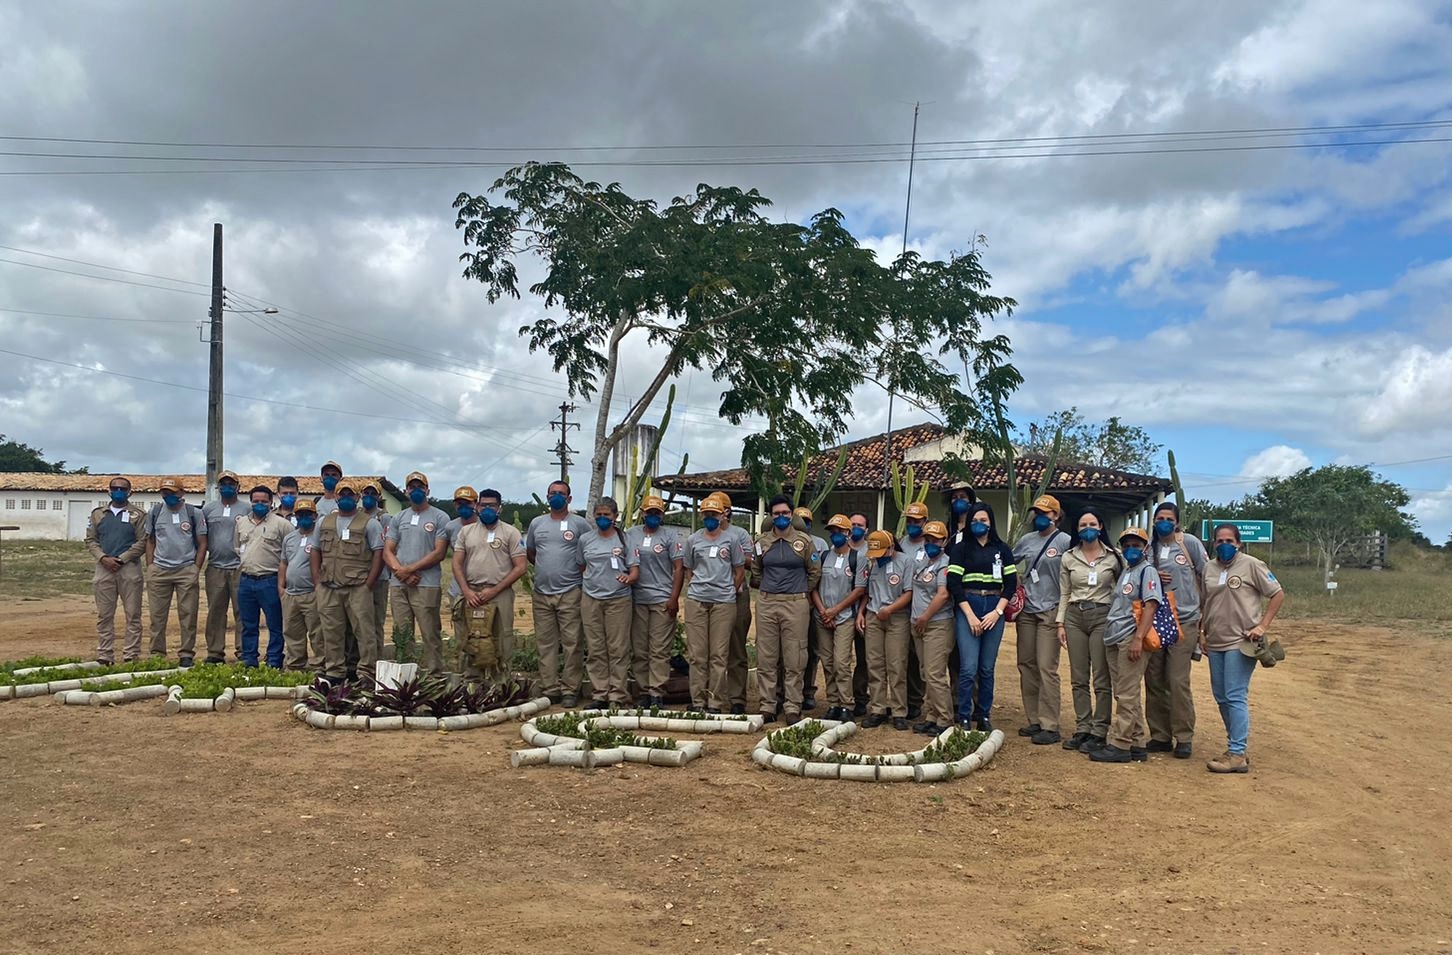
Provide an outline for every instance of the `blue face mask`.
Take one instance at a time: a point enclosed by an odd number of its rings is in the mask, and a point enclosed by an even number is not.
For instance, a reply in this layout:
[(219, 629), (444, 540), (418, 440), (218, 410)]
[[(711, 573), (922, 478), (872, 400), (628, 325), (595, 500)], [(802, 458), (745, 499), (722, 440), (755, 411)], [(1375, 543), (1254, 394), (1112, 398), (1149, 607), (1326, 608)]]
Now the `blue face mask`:
[(847, 543), (848, 538), (846, 534), (839, 532), (834, 532), (831, 536), (831, 542), (833, 546), (839, 548), (843, 546)]
[(941, 555), (943, 549), (941, 545), (933, 543), (927, 543), (924, 548), (925, 552), (929, 558), (935, 558)]
[(851, 539), (856, 542), (859, 542), (865, 538), (866, 534), (866, 529), (854, 525), (851, 531)]
[(959, 498), (952, 501), (951, 506), (952, 511), (955, 516), (962, 516), (966, 514), (971, 504), (968, 500)]
[(660, 515), (648, 514), (645, 517), (643, 522), (646, 528), (653, 531), (659, 529), (662, 523), (662, 518)]
[(169, 494), (167, 495), (163, 495), (163, 501), (168, 508), (176, 508), (181, 502), (181, 496)]
[(1079, 530), (1079, 538), (1086, 543), (1093, 543), (1099, 539), (1100, 533), (1098, 528), (1089, 527)]
[(427, 492), (422, 488), (414, 488), (409, 490), (409, 498), (411, 503), (415, 505), (422, 505), (427, 499)]
[(475, 508), (469, 504), (456, 504), (457, 516), (463, 520), (468, 520), (474, 516), (476, 512)]
[(975, 521), (970, 524), (970, 530), (973, 535), (978, 536), (986, 535), (989, 531), (990, 527), (987, 523), (980, 521)]
[(110, 498), (114, 504), (123, 504), (129, 499), (129, 491), (119, 488), (114, 488), (110, 490)]
[(296, 503), (297, 497), (295, 494), (282, 494), (280, 497), (281, 504), (284, 509), (292, 509)]
[(712, 532), (716, 531), (720, 525), (720, 518), (713, 516), (707, 516), (703, 518), (703, 525), (706, 530)]
[(773, 526), (780, 531), (784, 531), (791, 526), (791, 517), (788, 515), (777, 515), (772, 520)]
[(892, 556), (890, 553), (877, 558), (876, 557), (876, 562), (879, 567), (885, 567), (891, 562)]
[(567, 503), (567, 500), (564, 494), (555, 493), (550, 495), (547, 500), (549, 507), (554, 511), (559, 511), (564, 509)]
[(1047, 515), (1040, 514), (1035, 516), (1033, 524), (1035, 530), (1042, 532), (1052, 526), (1053, 522)]
[(1130, 565), (1134, 565), (1142, 560), (1144, 553), (1143, 548), (1136, 546), (1128, 546), (1123, 549), (1123, 555)]
[(1221, 542), (1216, 544), (1216, 554), (1220, 561), (1224, 563), (1230, 562), (1238, 552), (1238, 549), (1234, 543), (1228, 542)]
[(339, 511), (343, 513), (351, 513), (355, 511), (358, 503), (356, 498), (349, 496), (341, 496), (337, 498), (337, 506)]
[(254, 502), (251, 506), (252, 513), (260, 519), (266, 517), (271, 509), (269, 504), (264, 502)]
[(316, 523), (314, 518), (310, 516), (298, 517), (297, 522), (297, 528), (305, 533), (314, 529)]
[(378, 499), (376, 495), (364, 494), (361, 499), (362, 504), (365, 509), (370, 510), (374, 509), (377, 505)]
[(322, 485), (326, 491), (331, 492), (336, 488), (340, 480), (337, 476), (327, 475), (322, 477)]
[(486, 525), (494, 525), (498, 520), (498, 512), (496, 508), (490, 506), (486, 506), (480, 510), (480, 519)]
[(602, 532), (610, 529), (614, 523), (614, 519), (608, 516), (602, 515), (596, 517), (595, 522), (598, 529)]
[(1157, 520), (1154, 525), (1154, 529), (1157, 536), (1162, 537), (1166, 537), (1173, 533), (1175, 529), (1174, 521), (1168, 520)]
[(238, 492), (236, 486), (231, 484), (223, 484), (219, 486), (219, 493), (221, 497), (226, 500), (232, 500), (236, 498)]
[(911, 538), (916, 539), (922, 535), (923, 531), (922, 525), (915, 523), (908, 523), (906, 530), (907, 536)]

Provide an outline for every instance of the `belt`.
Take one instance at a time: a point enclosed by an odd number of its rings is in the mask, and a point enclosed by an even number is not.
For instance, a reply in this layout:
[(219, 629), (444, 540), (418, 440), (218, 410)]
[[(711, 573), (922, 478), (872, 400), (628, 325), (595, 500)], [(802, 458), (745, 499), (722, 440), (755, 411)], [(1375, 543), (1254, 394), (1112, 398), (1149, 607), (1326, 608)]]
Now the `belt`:
[(785, 592), (781, 593), (773, 592), (762, 592), (761, 597), (768, 597), (785, 599), (789, 598), (806, 599), (807, 595), (805, 592)]
[(241, 576), (251, 579), (257, 580), (270, 579), (275, 579), (277, 575), (275, 571), (270, 574), (256, 574), (242, 573)]
[(964, 588), (963, 592), (967, 594), (981, 596), (1003, 596), (1001, 588), (990, 590), (986, 589)]
[(1085, 601), (1072, 601), (1071, 605), (1082, 612), (1086, 612), (1095, 609), (1106, 608), (1110, 605), (1106, 602)]

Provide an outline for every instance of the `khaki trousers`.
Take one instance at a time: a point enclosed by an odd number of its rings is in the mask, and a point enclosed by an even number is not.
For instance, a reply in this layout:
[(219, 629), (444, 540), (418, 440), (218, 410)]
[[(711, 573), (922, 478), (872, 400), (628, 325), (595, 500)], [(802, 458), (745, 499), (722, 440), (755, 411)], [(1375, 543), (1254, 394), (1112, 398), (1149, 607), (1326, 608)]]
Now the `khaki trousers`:
[(134, 560), (121, 565), (114, 573), (97, 562), (93, 578), (93, 592), (97, 613), (96, 627), (98, 636), (96, 660), (114, 664), (115, 614), (118, 599), (121, 604), (125, 621), (123, 659), (129, 661), (139, 658), (141, 651), (142, 623), (142, 595), (144, 584), (144, 576), (140, 561)]
[[(799, 716), (802, 710), (803, 680), (811, 605), (805, 593), (793, 594), (761, 593), (758, 598), (756, 613), (757, 679), (759, 710), (775, 715), (776, 707), (780, 702), (789, 721)], [(778, 675), (783, 681), (784, 698), (778, 699)]]
[(690, 668), (689, 683), (693, 707), (723, 710), (729, 701), (728, 686), (728, 655), (739, 613), (739, 604), (727, 603), (707, 603), (688, 598), (685, 602), (685, 627)]
[(345, 653), (345, 634), (350, 626), (357, 638), (359, 654), (358, 669), (359, 676), (371, 678), (382, 650), (375, 618), (375, 603), (373, 594), (362, 584), (341, 587), (318, 586), (315, 591), (315, 599), (324, 648), (323, 671), (325, 676), (332, 680), (343, 679), (346, 670)]
[(467, 640), (468, 633), (467, 618), (463, 615), (467, 605), (465, 599), (461, 595), (456, 597), (450, 595), (450, 613), (455, 644), (461, 655), (461, 670), (463, 649)]
[(1195, 727), (1195, 710), (1191, 687), (1192, 656), (1196, 643), (1197, 618), (1181, 622), (1182, 638), (1168, 650), (1161, 649), (1150, 654), (1145, 673), (1145, 711), (1151, 739), (1166, 742), (1192, 743)]
[(921, 664), (921, 677), (924, 687), (923, 717), (927, 721), (946, 728), (954, 723), (954, 709), (950, 693), (949, 662), (955, 643), (954, 620), (950, 617), (927, 621), (922, 637), (914, 635), (913, 644), (918, 647), (918, 653)]
[(631, 631), (633, 620), (633, 601), (630, 595), (600, 600), (583, 593), (580, 598), (581, 619), (586, 645), (585, 664), (591, 685), (593, 699), (606, 699), (611, 703), (629, 703), (628, 684), (631, 659)]
[(824, 672), (824, 686), (829, 707), (846, 706), (850, 708), (853, 704), (853, 672), (855, 663), (854, 628), (854, 618), (849, 617), (848, 621), (838, 624), (833, 628), (819, 627), (823, 640), (819, 652)]
[(581, 613), (581, 590), (577, 589), (558, 595), (533, 594), (532, 603), (536, 637), (540, 660), (542, 691), (547, 695), (578, 694), (583, 677)]
[(675, 633), (676, 615), (667, 612), (667, 603), (634, 605), (631, 638), (632, 675), (641, 692), (654, 696), (662, 696), (670, 674), (670, 659)]
[(390, 583), (386, 580), (380, 579), (371, 592), (374, 611), (374, 631), (380, 659), (393, 659), (395, 655), (390, 633), (386, 632), (386, 623), (390, 592)]
[(869, 712), (876, 715), (883, 714), (902, 717), (906, 715), (906, 688), (908, 649), (911, 641), (909, 614), (905, 611), (897, 611), (884, 624), (874, 612), (868, 612), (865, 641), (868, 664), (869, 690)]
[(749, 659), (747, 653), (747, 639), (752, 621), (752, 605), (749, 587), (737, 595), (726, 666), (727, 670), (726, 692), (731, 705), (744, 707), (747, 700), (747, 687), (749, 667)]
[(1108, 604), (1097, 605), (1085, 610), (1071, 603), (1066, 612), (1066, 638), (1071, 674), (1071, 685), (1076, 723), (1075, 731), (1102, 738), (1107, 737), (1113, 702), (1112, 686), (1108, 668), (1107, 649), (1103, 639), (1107, 620)]
[(217, 568), (209, 564), (204, 571), (204, 586), (208, 604), (205, 631), (208, 660), (225, 660), (227, 623), (229, 604), (233, 623), (234, 657), (240, 659), (241, 626), (237, 598), (240, 575), (240, 568)]
[(285, 670), (321, 669), (324, 655), (315, 592), (294, 595), (285, 593), (282, 597), (284, 645), (285, 651)]
[(437, 587), (411, 587), (401, 585), (388, 585), (388, 595), (391, 605), (394, 626), (412, 630), (422, 649), (420, 668), (432, 676), (444, 673), (440, 610), (441, 589)]
[(1145, 724), (1142, 698), (1144, 674), (1150, 653), (1141, 653), (1139, 660), (1131, 662), (1127, 655), (1131, 640), (1121, 644), (1106, 648), (1110, 675), (1114, 693), (1115, 713), (1107, 741), (1120, 749), (1143, 748), (1148, 740), (1148, 731)]
[(179, 656), (184, 659), (194, 657), (196, 644), (200, 587), (199, 580), (200, 572), (194, 563), (176, 568), (164, 568), (153, 564), (148, 573), (146, 583), (148, 609), (150, 620), (150, 651), (153, 656), (165, 656), (167, 652), (166, 632), (172, 599), (176, 598), (180, 637)]
[[(452, 609), (458, 646), (460, 650), (460, 669), (464, 676), (471, 680), (490, 680), (505, 677), (512, 671), (512, 659), (515, 648), (514, 629), (514, 589), (510, 587), (478, 609), (492, 611), (493, 617), (490, 627), (493, 634), (498, 661), (494, 668), (486, 668), (476, 665), (468, 649), (468, 629), (470, 608), (463, 597), (458, 598)], [(492, 584), (471, 585), (475, 589), (484, 589)]]
[(1060, 724), (1061, 684), (1059, 672), (1060, 646), (1057, 639), (1056, 610), (1021, 614), (1015, 620), (1017, 662), (1024, 711), (1028, 724), (1037, 724), (1044, 730), (1058, 731)]

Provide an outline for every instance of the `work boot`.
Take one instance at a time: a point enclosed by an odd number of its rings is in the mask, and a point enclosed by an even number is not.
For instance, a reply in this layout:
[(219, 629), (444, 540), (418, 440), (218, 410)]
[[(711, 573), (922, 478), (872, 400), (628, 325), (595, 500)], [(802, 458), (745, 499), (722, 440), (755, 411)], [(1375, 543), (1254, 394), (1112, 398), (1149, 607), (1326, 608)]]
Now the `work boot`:
[(729, 712), (733, 715), (745, 715), (746, 711), (745, 705), (737, 703), (738, 704), (731, 704)]
[(760, 714), (765, 724), (775, 723), (779, 719), (775, 710), (767, 710), (769, 711), (764, 711)]
[(784, 723), (789, 726), (800, 722), (803, 718), (802, 714), (799, 712), (787, 710), (784, 715)]
[(881, 714), (872, 714), (867, 716), (862, 722), (862, 726), (869, 729), (878, 727), (887, 722), (889, 718), (885, 712)]
[(811, 694), (808, 694), (804, 696), (802, 703), (802, 709), (805, 711), (812, 711), (816, 709), (817, 703), (815, 696)]
[(1148, 758), (1148, 754), (1146, 749), (1142, 747), (1131, 747), (1130, 754), (1132, 761), (1141, 762), (1147, 762)]
[(576, 694), (572, 693), (564, 693), (560, 699), (560, 705), (567, 709), (571, 709), (577, 706), (578, 702), (578, 698)]
[(932, 737), (937, 737), (944, 729), (934, 722), (930, 721), (924, 721), (912, 726), (913, 732)]
[(991, 733), (994, 728), (989, 719), (985, 717), (977, 720), (977, 726), (980, 731), (987, 733)]
[(1091, 739), (1090, 734), (1082, 732), (1076, 732), (1067, 740), (1063, 744), (1063, 748), (1067, 750), (1078, 750), (1087, 742)]
[(1173, 755), (1175, 759), (1189, 759), (1192, 755), (1192, 742), (1178, 742), (1174, 748)]
[[(652, 695), (647, 697), (646, 709), (665, 709), (665, 702), (662, 696), (656, 696)], [(719, 707), (716, 712), (720, 712)]]
[(1081, 744), (1080, 751), (1086, 754), (1102, 748), (1107, 744), (1106, 736), (1091, 735), (1087, 741)]
[(1033, 723), (1029, 725), (1019, 728), (1017, 734), (1021, 737), (1032, 737), (1042, 731), (1042, 726), (1038, 723)]
[(1048, 745), (1060, 742), (1062, 737), (1058, 730), (1043, 729), (1033, 735), (1030, 741), (1036, 745)]
[(1242, 754), (1232, 754), (1228, 752), (1207, 762), (1207, 770), (1213, 773), (1222, 774), (1248, 773), (1250, 768), (1248, 759)]
[(194, 658), (189, 656), (184, 656), (179, 658), (179, 667), (186, 669), (191, 668), (194, 664)]
[(1092, 761), (1110, 763), (1130, 763), (1132, 758), (1131, 751), (1122, 749), (1111, 744), (1107, 744), (1102, 747), (1088, 752), (1088, 758)]
[(895, 717), (892, 722), (894, 729), (900, 731), (907, 731), (910, 725), (907, 719), (903, 717)]
[(704, 708), (703, 712), (708, 715), (720, 715), (722, 711), (717, 707), (711, 707), (709, 706)]
[(907, 709), (906, 716), (907, 720), (913, 720), (918, 719), (922, 716), (921, 706), (914, 706), (910, 705)]
[(1159, 753), (1165, 753), (1172, 752), (1174, 748), (1173, 744), (1169, 741), (1153, 740), (1150, 740), (1145, 748), (1148, 752)]
[(636, 705), (638, 709), (649, 709), (652, 704), (651, 703), (652, 698), (648, 695), (641, 695), (637, 700)]
[(594, 710), (600, 710), (602, 711), (609, 710), (611, 704), (606, 699), (591, 699), (588, 708)]
[(867, 714), (868, 710), (868, 704), (865, 702), (856, 702), (852, 711), (853, 716), (862, 716)]

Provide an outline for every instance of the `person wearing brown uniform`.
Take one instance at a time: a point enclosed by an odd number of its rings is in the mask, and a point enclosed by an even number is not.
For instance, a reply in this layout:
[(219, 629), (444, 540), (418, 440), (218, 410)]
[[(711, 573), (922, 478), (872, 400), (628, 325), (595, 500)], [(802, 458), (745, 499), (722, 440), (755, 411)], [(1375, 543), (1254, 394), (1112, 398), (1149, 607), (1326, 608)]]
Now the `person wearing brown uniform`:
[(201, 569), (206, 559), (207, 524), (201, 515), (201, 509), (185, 501), (181, 480), (169, 476), (160, 483), (163, 502), (153, 507), (146, 517), (146, 562), (149, 566), (146, 584), (151, 630), (150, 653), (164, 658), (167, 654), (166, 632), (172, 599), (176, 600), (180, 634), (179, 660), (182, 667), (190, 667), (194, 661), (197, 632)]
[(1149, 533), (1141, 528), (1128, 528), (1118, 539), (1126, 567), (1118, 579), (1107, 616), (1105, 635), (1109, 668), (1114, 694), (1114, 717), (1105, 747), (1084, 750), (1093, 762), (1120, 763), (1148, 760), (1145, 746), (1148, 736), (1143, 707), (1143, 675), (1147, 660), (1145, 637), (1153, 627), (1153, 616), (1164, 599), (1162, 586), (1153, 563), (1146, 558)]
[(125, 641), (123, 645), (123, 659), (128, 662), (138, 659), (141, 653), (143, 576), (142, 561), (146, 547), (144, 524), (146, 513), (130, 503), (131, 483), (126, 477), (116, 476), (109, 483), (110, 503), (92, 510), (85, 537), (85, 545), (96, 561), (92, 585), (97, 614), (96, 626), (98, 637), (96, 661), (108, 665), (114, 663), (115, 612), (118, 599), (122, 606), (125, 620)]
[(808, 594), (815, 590), (820, 575), (820, 565), (812, 537), (792, 526), (792, 504), (786, 496), (776, 496), (769, 504), (771, 528), (756, 539), (751, 563), (752, 583), (760, 590), (756, 632), (759, 706), (768, 723), (777, 719), (778, 668), (784, 668), (784, 698), (780, 701), (786, 722), (790, 724), (800, 721), (802, 709), (802, 684), (811, 607)]
[(703, 529), (689, 536), (683, 550), (686, 637), (690, 668), (689, 682), (692, 705), (709, 713), (720, 713), (730, 700), (728, 661), (737, 613), (737, 595), (745, 583), (745, 555), (727, 531), (724, 519), (727, 507), (715, 496), (711, 495), (702, 501)]
[(883, 529), (869, 533), (866, 556), (871, 565), (865, 602), (859, 611), (857, 626), (864, 634), (869, 670), (869, 714), (862, 725), (870, 729), (891, 720), (895, 729), (907, 731), (906, 674), (910, 636), (910, 606), (912, 598), (911, 568), (908, 559), (896, 550), (893, 535)]
[[(522, 535), (515, 527), (499, 519), (500, 492), (487, 487), (476, 495), (480, 508), (479, 517), (461, 524), (454, 541), (452, 576), (460, 591), (465, 632), (461, 642), (465, 676), (472, 679), (494, 678), (508, 673), (514, 650), (514, 585), (527, 571), (528, 563)], [(456, 503), (474, 494), (470, 488), (463, 487), (456, 490)]]
[(335, 682), (344, 678), (346, 671), (344, 636), (350, 626), (359, 644), (358, 676), (371, 681), (382, 648), (374, 618), (373, 588), (382, 570), (383, 530), (378, 521), (358, 509), (357, 490), (345, 480), (337, 484), (336, 509), (322, 518), (317, 529), (317, 541), (311, 556), (313, 576), (324, 646), (323, 672), (326, 677)]

